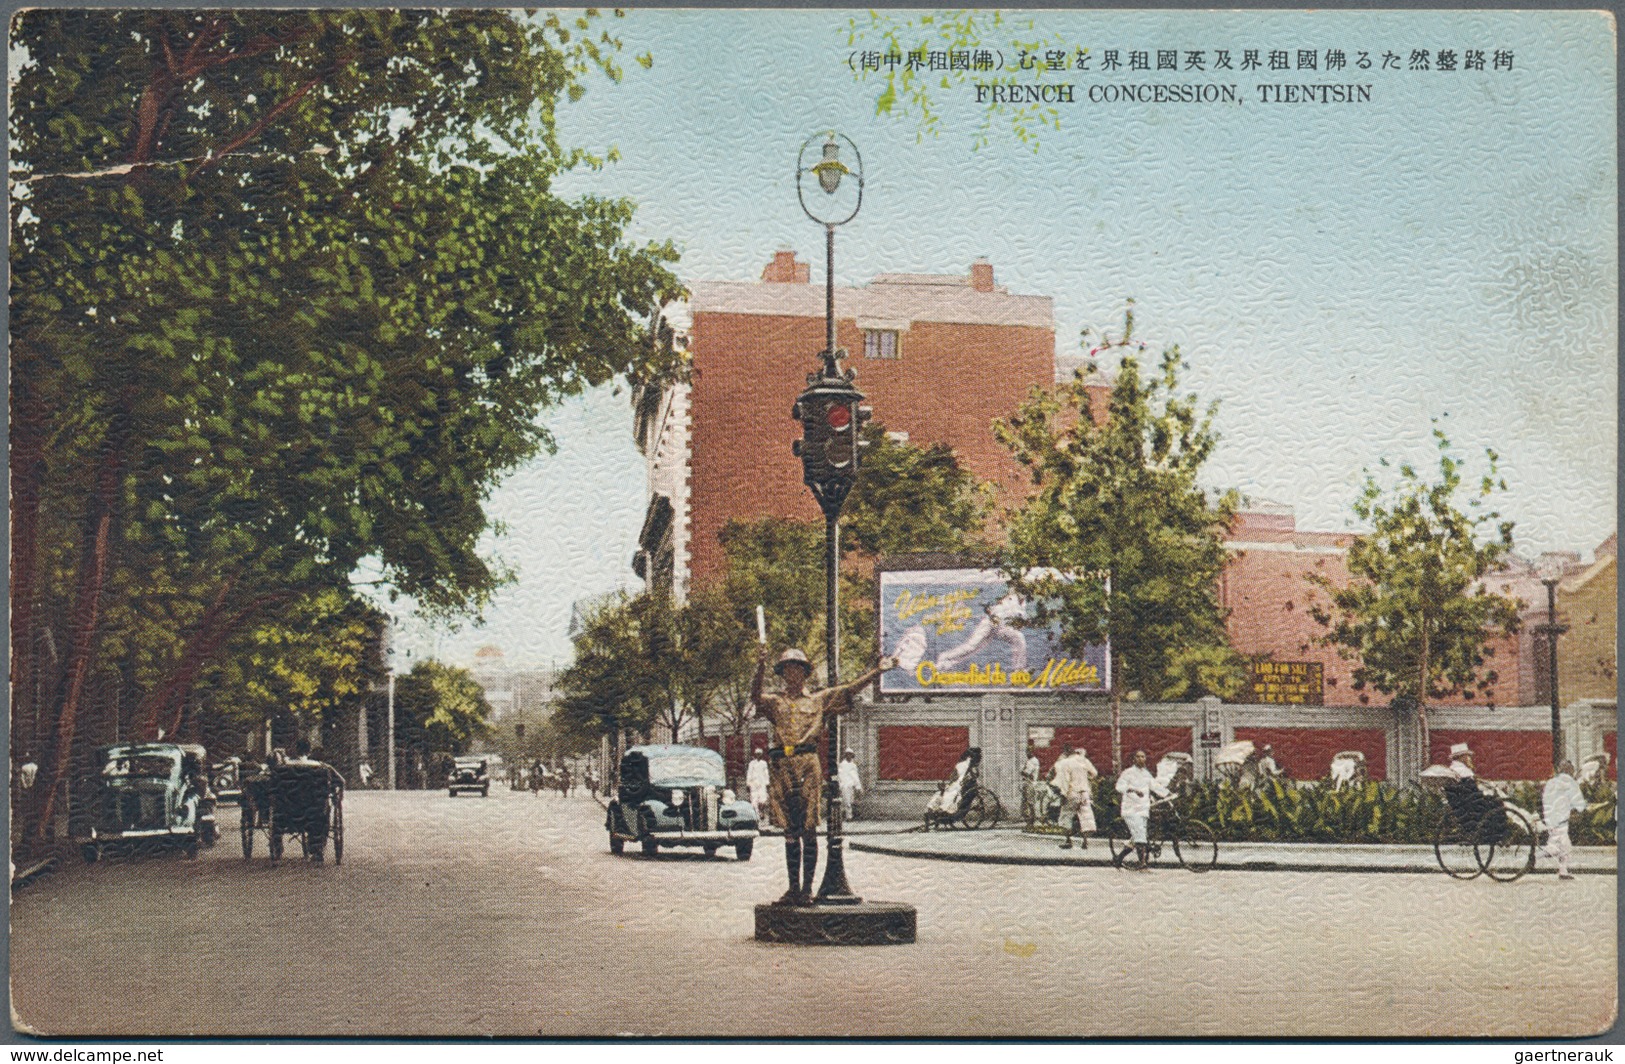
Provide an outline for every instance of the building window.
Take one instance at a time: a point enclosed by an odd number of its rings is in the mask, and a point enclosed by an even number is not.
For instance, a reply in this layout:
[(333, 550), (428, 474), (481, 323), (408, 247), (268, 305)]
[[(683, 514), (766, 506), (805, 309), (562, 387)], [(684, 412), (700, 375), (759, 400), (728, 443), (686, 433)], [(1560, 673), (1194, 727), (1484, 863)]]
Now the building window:
[(900, 359), (900, 344), (898, 330), (868, 329), (864, 333), (864, 349), (865, 357), (871, 359)]

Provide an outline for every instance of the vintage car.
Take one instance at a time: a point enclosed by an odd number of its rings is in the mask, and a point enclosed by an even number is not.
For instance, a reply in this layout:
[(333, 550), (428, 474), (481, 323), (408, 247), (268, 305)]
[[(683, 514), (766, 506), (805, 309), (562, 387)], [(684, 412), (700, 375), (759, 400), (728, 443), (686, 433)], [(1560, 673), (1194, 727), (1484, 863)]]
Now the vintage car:
[(490, 784), (488, 769), (488, 758), (483, 755), (463, 755), (456, 758), (448, 775), (448, 794), (454, 798), (462, 791), (477, 792), (483, 797), (488, 796)]
[(108, 847), (162, 844), (180, 847), (191, 858), (203, 847), (212, 846), (218, 837), (215, 815), (215, 800), (206, 780), (207, 756), (202, 746), (155, 742), (106, 746), (95, 751), (96, 776), (85, 781), (89, 796), (78, 808), (72, 835), (87, 863), (96, 861)]
[(637, 842), (645, 855), (654, 856), (662, 846), (700, 847), (709, 856), (725, 845), (733, 847), (737, 860), (749, 860), (760, 828), (751, 804), (740, 800), (727, 788), (722, 756), (706, 748), (678, 745), (649, 745), (628, 749), (621, 760), (618, 792), (609, 804), (606, 821), (611, 853), (621, 854), (627, 841)]
[(218, 802), (227, 803), (241, 801), (243, 769), (242, 761), (239, 757), (233, 756), (212, 766), (212, 789)]

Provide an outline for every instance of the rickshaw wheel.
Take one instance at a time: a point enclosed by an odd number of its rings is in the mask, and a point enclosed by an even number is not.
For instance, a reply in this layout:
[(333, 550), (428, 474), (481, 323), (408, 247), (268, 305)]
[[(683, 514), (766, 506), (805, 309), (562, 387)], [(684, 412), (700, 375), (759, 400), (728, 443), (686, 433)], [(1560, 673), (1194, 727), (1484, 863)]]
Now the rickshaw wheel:
[(253, 849), (254, 823), (253, 811), (250, 807), (244, 806), (241, 812), (240, 832), (243, 858), (247, 860), (252, 858)]
[(342, 801), (336, 801), (333, 808), (333, 815), (331, 833), (333, 848), (334, 864), (341, 864), (343, 853), (343, 824)]
[(1215, 867), (1217, 855), (1216, 837), (1211, 827), (1202, 821), (1191, 820), (1184, 823), (1181, 831), (1174, 836), (1173, 843), (1176, 856), (1185, 867), (1194, 872), (1205, 872)]
[(982, 794), (978, 793), (972, 800), (962, 819), (964, 826), (969, 829), (977, 829), (981, 827), (988, 817), (985, 802)]
[(1125, 859), (1134, 853), (1133, 845), (1126, 822), (1119, 816), (1112, 823), (1108, 836), (1108, 849), (1111, 855), (1113, 866), (1120, 869), (1124, 867)]
[(283, 855), (283, 837), (273, 821), (268, 838), (268, 847), (270, 860), (274, 864), (278, 863)]
[(1475, 852), (1474, 840), (1460, 826), (1454, 815), (1447, 812), (1440, 822), (1435, 839), (1435, 855), (1442, 869), (1453, 878), (1469, 881), (1484, 872)]
[(1523, 815), (1514, 810), (1506, 809), (1503, 829), (1497, 822), (1498, 817), (1486, 816), (1481, 820), (1474, 847), (1475, 856), (1486, 874), (1498, 882), (1511, 882), (1520, 878), (1532, 868), (1535, 860), (1536, 840), (1533, 827)]

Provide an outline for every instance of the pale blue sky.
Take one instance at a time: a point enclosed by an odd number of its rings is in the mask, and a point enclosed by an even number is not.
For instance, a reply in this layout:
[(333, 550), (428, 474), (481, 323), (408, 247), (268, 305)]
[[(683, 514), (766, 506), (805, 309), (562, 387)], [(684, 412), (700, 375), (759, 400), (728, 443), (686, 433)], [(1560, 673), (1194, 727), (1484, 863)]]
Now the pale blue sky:
[[(677, 242), (683, 279), (753, 280), (776, 246), (792, 246), (822, 274), (820, 235), (795, 204), (794, 153), (809, 132), (835, 125), (860, 145), (869, 178), (863, 212), (839, 234), (837, 281), (860, 284), (883, 271), (963, 273), (982, 254), (1012, 291), (1054, 296), (1059, 352), (1076, 351), (1079, 326), (1118, 326), (1125, 297), (1134, 297), (1141, 336), (1183, 346), (1193, 388), (1222, 402), (1211, 482), (1296, 506), (1300, 529), (1345, 529), (1362, 469), (1382, 456), (1427, 458), (1429, 417), (1443, 417), (1462, 451), (1500, 450), (1521, 550), (1590, 549), (1615, 526), (1617, 292), (1613, 27), (1607, 15), (1568, 12), (1366, 13), (1044, 12), (1031, 16), (1041, 32), (1090, 49), (1192, 50), (1247, 49), (1382, 51), (1511, 49), (1514, 70), (1066, 74), (1080, 94), (1093, 82), (1233, 81), (1244, 94), (1243, 106), (1073, 104), (1036, 155), (1007, 135), (972, 151), (978, 115), (967, 86), (942, 93), (943, 133), (918, 143), (911, 122), (873, 114), (877, 85), (858, 85), (847, 68), (847, 15), (841, 12), (633, 11), (619, 27), (630, 51), (654, 53), (651, 71), (629, 65), (622, 85), (597, 85), (562, 118), (566, 142), (619, 149), (624, 160), (603, 172), (572, 176), (567, 188), (636, 200), (636, 233)], [(509, 533), (492, 546), (521, 574), (488, 611), (485, 629), (410, 635), (418, 650), (465, 662), (485, 642), (503, 646), (510, 661), (566, 660), (570, 601), (627, 582), (645, 491), (625, 397), (603, 392), (548, 414), (561, 448), (514, 475), (491, 500)], [(1358, 105), (1261, 105), (1257, 83), (1368, 82), (1372, 101)]]

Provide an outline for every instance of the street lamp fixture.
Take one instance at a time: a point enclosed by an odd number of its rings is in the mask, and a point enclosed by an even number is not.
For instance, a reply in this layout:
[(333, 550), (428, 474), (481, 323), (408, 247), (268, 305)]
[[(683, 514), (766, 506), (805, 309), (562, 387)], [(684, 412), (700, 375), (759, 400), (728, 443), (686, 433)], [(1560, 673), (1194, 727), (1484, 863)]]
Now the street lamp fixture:
[[(851, 140), (832, 130), (815, 134), (804, 142), (797, 157), (796, 188), (803, 212), (826, 230), (825, 344), (819, 368), (807, 376), (807, 389), (799, 395), (791, 411), (803, 434), (791, 447), (803, 466), (803, 479), (825, 515), (826, 628), (825, 633), (826, 682), (831, 687), (838, 685), (838, 516), (858, 476), (861, 429), (871, 415), (854, 383), (855, 373), (838, 365), (847, 353), (836, 347), (833, 268), (835, 229), (855, 217), (861, 207), (864, 179), (861, 156)], [(862, 900), (849, 888), (844, 867), (843, 809), (838, 797), (837, 773), (842, 751), (839, 714), (828, 721), (827, 859), (815, 906), (757, 905), (756, 936), (759, 940), (808, 944), (876, 945), (915, 942), (916, 914), (910, 905)], [(843, 159), (843, 145), (850, 150), (851, 167)]]
[(1561, 570), (1549, 567), (1540, 580), (1547, 590), (1547, 621), (1535, 627), (1535, 633), (1546, 637), (1548, 645), (1548, 671), (1550, 702), (1550, 719), (1553, 771), (1563, 762), (1563, 747), (1561, 733), (1557, 649), (1559, 637), (1568, 630), (1568, 626), (1559, 624), (1556, 617), (1556, 590), (1562, 579)]

